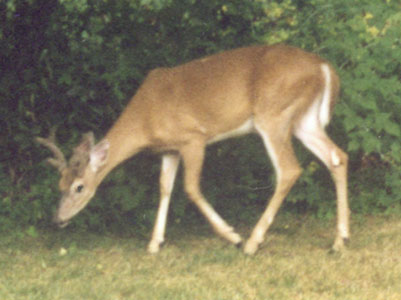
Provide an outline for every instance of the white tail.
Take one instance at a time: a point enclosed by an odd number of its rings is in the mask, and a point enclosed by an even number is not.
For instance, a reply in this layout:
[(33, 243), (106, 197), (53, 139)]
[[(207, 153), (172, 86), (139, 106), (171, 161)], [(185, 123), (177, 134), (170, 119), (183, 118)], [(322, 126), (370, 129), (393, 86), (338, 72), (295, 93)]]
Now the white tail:
[(50, 160), (61, 172), (60, 188), (62, 197), (55, 219), (59, 225), (64, 225), (89, 202), (102, 180), (114, 167), (143, 149), (152, 149), (163, 152), (160, 181), (160, 204), (152, 237), (148, 249), (150, 253), (158, 252), (164, 237), (170, 198), (179, 162), (183, 159), (185, 191), (208, 220), (217, 233), (232, 243), (239, 244), (243, 240), (215, 211), (202, 194), (199, 185), (206, 144), (255, 131), (261, 136), (276, 171), (276, 189), (266, 209), (245, 245), (244, 251), (250, 254), (254, 253), (262, 241), (282, 202), (302, 172), (294, 153), (291, 140), (294, 135), (325, 164), (331, 173), (336, 187), (338, 208), (337, 235), (333, 249), (343, 248), (344, 240), (349, 238), (349, 211), (347, 201), (347, 155), (330, 140), (324, 130), (330, 119), (339, 90), (339, 79), (331, 65), (317, 56), (299, 49), (283, 45), (242, 48), (199, 59), (174, 68), (162, 68), (154, 70), (149, 74), (122, 114), (104, 138), (95, 146), (93, 134), (86, 134), (67, 164), (65, 159), (53, 141), (45, 139), (37, 139), (54, 152), (56, 159)]

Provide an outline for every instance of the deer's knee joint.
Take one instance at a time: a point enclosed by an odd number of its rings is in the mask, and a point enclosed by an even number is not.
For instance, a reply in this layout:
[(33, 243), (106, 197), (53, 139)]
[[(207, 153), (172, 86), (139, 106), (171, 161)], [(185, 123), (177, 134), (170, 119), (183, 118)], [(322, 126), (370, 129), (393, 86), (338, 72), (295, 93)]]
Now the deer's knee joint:
[(198, 187), (189, 185), (191, 186), (185, 186), (185, 191), (190, 201), (194, 202), (198, 202), (202, 197), (201, 193), (200, 192)]
[(167, 185), (162, 183), (160, 185), (160, 196), (161, 198), (168, 197), (171, 195), (172, 190), (172, 186), (171, 185)]
[(303, 169), (298, 165), (296, 165), (291, 168), (291, 169), (286, 172), (286, 174), (285, 178), (287, 181), (294, 182), (300, 177), (303, 171)]
[(280, 172), (278, 176), (278, 181), (277, 183), (281, 186), (291, 187), (297, 180), (300, 176), (302, 173), (302, 168), (297, 165), (285, 170), (285, 171)]
[(334, 167), (336, 167), (340, 165), (341, 165), (341, 161), (340, 157), (339, 157), (337, 152), (334, 149), (331, 153), (331, 162)]
[(293, 169), (292, 174), (293, 172), (293, 177), (296, 179), (298, 179), (301, 175), (303, 171), (303, 169), (298, 165)]
[(348, 162), (348, 155), (342, 151), (337, 149), (333, 149), (330, 154), (330, 161), (332, 166), (334, 167), (338, 167), (344, 165), (346, 166)]

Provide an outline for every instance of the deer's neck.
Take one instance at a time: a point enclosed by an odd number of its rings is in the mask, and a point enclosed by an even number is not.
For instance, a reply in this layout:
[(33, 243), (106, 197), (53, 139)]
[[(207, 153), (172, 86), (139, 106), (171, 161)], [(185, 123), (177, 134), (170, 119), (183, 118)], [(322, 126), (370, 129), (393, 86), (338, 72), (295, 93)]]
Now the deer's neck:
[(137, 112), (131, 101), (128, 106), (105, 136), (104, 139), (108, 141), (110, 146), (109, 150), (107, 163), (99, 174), (99, 182), (102, 181), (105, 176), (118, 165), (136, 154), (148, 146), (148, 140), (144, 132), (142, 118)]

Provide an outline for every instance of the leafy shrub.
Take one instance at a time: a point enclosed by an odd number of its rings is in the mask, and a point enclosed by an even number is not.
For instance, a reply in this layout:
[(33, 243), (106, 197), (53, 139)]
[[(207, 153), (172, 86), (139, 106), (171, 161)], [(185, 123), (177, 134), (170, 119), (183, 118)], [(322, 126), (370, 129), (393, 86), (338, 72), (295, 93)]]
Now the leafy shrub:
[[(401, 63), (400, 39), (401, 33), (401, 7), (399, 1), (329, 1), (321, 0), (197, 1), (193, 0), (89, 1), (30, 1), (10, 0), (0, 3), (0, 57), (2, 68), (0, 80), (1, 113), (0, 174), (0, 226), (7, 229), (16, 221), (23, 225), (47, 225), (57, 200), (55, 171), (46, 168), (42, 161), (49, 154), (33, 142), (33, 136), (46, 134), (50, 126), (57, 125), (59, 142), (68, 154), (83, 132), (91, 130), (101, 137), (116, 119), (149, 70), (159, 66), (171, 66), (211, 53), (248, 44), (286, 42), (320, 54), (336, 66), (342, 80), (342, 101), (337, 105), (334, 119), (329, 129), (336, 142), (350, 154), (350, 197), (353, 210), (363, 212), (382, 211), (395, 212), (400, 210), (401, 178), (401, 118), (400, 85)], [(206, 194), (214, 205), (227, 214), (253, 215), (242, 208), (263, 206), (274, 185), (274, 177), (261, 142), (254, 137), (214, 145), (208, 153), (203, 182)], [(105, 228), (108, 224), (123, 224), (129, 220), (140, 226), (152, 222), (158, 197), (158, 161), (153, 155), (144, 155), (131, 161), (111, 174), (88, 209), (77, 222)], [(306, 172), (288, 198), (290, 205), (308, 206), (322, 216), (333, 215), (335, 206), (332, 184), (328, 174), (313, 157), (301, 150), (298, 154)], [(171, 214), (181, 219), (187, 212), (185, 197), (178, 187)]]

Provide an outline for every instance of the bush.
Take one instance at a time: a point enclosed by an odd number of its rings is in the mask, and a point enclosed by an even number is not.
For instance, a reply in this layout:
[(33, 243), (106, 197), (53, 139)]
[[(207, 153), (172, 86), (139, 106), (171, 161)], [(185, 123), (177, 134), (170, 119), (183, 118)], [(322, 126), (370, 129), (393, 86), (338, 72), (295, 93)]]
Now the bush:
[[(0, 81), (1, 113), (0, 226), (7, 228), (16, 221), (23, 225), (47, 225), (57, 197), (55, 173), (41, 162), (49, 153), (33, 142), (34, 136), (47, 134), (50, 127), (57, 125), (59, 140), (67, 154), (83, 132), (91, 130), (101, 137), (116, 119), (149, 70), (159, 66), (171, 66), (208, 54), (249, 44), (286, 42), (320, 54), (336, 66), (342, 80), (342, 100), (336, 107), (335, 117), (329, 130), (336, 142), (350, 154), (350, 197), (353, 210), (363, 212), (381, 211), (394, 212), (400, 210), (401, 178), (401, 118), (400, 85), (401, 63), (400, 39), (401, 33), (401, 7), (397, 1), (345, 1), (302, 0), (216, 1), (173, 0), (109, 1), (30, 1), (10, 0), (0, 3), (0, 38), (2, 74)], [(205, 193), (221, 210), (234, 214), (250, 215), (243, 208), (263, 205), (275, 181), (260, 142), (252, 137), (213, 146), (207, 159), (204, 177)], [(121, 225), (134, 217), (140, 225), (153, 220), (158, 194), (158, 161), (154, 156), (144, 155), (112, 173), (88, 211), (82, 215), (80, 223), (103, 227), (113, 222)], [(300, 150), (300, 157), (306, 172), (288, 198), (288, 203), (312, 208), (320, 215), (333, 215), (335, 206), (334, 195), (324, 191), (333, 190), (327, 172), (316, 164), (316, 159)], [(182, 199), (173, 205), (173, 215), (181, 219), (186, 213), (185, 197), (179, 188), (175, 198)], [(148, 170), (139, 174), (131, 170)]]

